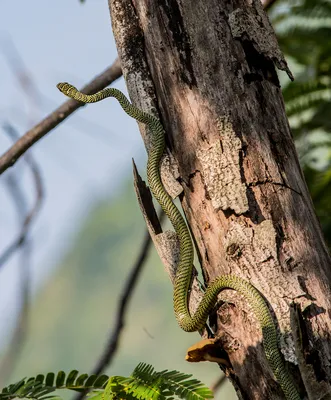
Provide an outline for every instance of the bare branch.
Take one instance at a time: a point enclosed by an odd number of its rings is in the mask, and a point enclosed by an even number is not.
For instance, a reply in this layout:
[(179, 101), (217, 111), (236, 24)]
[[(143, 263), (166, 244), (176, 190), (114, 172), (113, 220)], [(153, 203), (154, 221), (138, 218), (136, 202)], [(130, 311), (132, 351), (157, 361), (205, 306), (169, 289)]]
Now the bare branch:
[[(63, 104), (39, 123), (27, 132), (6, 152), (0, 157), (0, 174), (13, 165), (14, 165), (18, 158), (23, 154), (35, 143), (39, 140), (71, 114), (84, 104), (71, 99)], [(99, 75), (83, 88), (82, 91), (88, 94), (91, 94), (103, 89), (119, 78), (122, 74), (120, 63), (117, 58), (114, 63), (102, 73)]]
[[(124, 327), (126, 311), (135, 288), (137, 282), (147, 257), (152, 241), (149, 232), (146, 230), (143, 242), (140, 251), (123, 288), (118, 304), (114, 327), (110, 333), (107, 343), (100, 357), (91, 373), (94, 374), (101, 374), (104, 370), (111, 362), (116, 352), (121, 334)], [(86, 392), (81, 392), (76, 395), (75, 400), (82, 400), (86, 394)], [(162, 211), (159, 217), (160, 221), (164, 217), (164, 213)]]
[[(33, 144), (39, 140), (55, 127), (80, 107), (85, 105), (70, 99), (58, 108), (39, 123), (27, 132), (6, 152), (0, 157), (0, 174), (2, 174), (5, 170), (14, 165), (18, 158), (30, 148)], [(91, 94), (103, 89), (109, 85), (121, 76), (122, 72), (119, 59), (117, 58), (113, 64), (80, 90), (87, 94)], [(263, 6), (266, 10), (276, 1), (274, 0), (261, 0)]]
[[(33, 158), (31, 154), (26, 153), (24, 158), (32, 173), (34, 181), (36, 195), (34, 203), (31, 209), (26, 216), (23, 217), (22, 227), (18, 236), (5, 250), (0, 257), (0, 268), (3, 266), (19, 247), (20, 247), (25, 243), (27, 235), (33, 221), (38, 214), (40, 210), (42, 203), (44, 195), (42, 180), (38, 165)], [(14, 142), (19, 136), (15, 130), (11, 125), (7, 123), (3, 127), (6, 133), (9, 135)]]

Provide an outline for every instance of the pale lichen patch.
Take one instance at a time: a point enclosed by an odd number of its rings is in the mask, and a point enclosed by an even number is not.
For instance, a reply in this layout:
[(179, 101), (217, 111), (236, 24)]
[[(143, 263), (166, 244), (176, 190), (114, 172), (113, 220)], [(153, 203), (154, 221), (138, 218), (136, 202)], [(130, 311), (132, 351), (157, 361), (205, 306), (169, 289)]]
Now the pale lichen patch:
[(240, 167), (240, 153), (242, 146), (241, 141), (236, 135), (231, 124), (227, 118), (219, 118), (218, 124), (221, 142), (217, 141), (207, 148), (198, 150), (197, 156), (202, 166), (203, 177), (206, 189), (213, 206), (216, 210), (220, 209), (224, 210), (231, 209), (237, 214), (242, 214), (248, 211), (248, 200), (246, 194), (246, 186), (242, 181)]
[(165, 269), (171, 280), (173, 284), (174, 282), (178, 262), (179, 260), (179, 241), (177, 236), (175, 232), (171, 231), (167, 231), (162, 233), (155, 236), (156, 249), (160, 257)]
[(257, 255), (260, 259), (256, 260), (260, 263), (271, 259), (269, 258), (277, 259), (277, 250), (276, 235), (276, 231), (271, 220), (264, 220), (259, 224), (255, 227), (254, 234), (253, 242), (256, 247), (260, 249)]
[(165, 153), (162, 158), (160, 164), (160, 173), (162, 182), (167, 192), (173, 199), (179, 196), (183, 189), (179, 182), (176, 180), (179, 176), (178, 164), (176, 162), (168, 153)]

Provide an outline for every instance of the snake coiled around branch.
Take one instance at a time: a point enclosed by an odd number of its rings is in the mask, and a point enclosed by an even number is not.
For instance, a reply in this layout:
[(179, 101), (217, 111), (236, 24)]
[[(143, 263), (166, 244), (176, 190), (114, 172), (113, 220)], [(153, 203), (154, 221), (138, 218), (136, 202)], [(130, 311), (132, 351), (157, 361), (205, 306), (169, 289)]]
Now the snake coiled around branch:
[(209, 315), (216, 303), (218, 294), (225, 289), (233, 289), (245, 296), (252, 308), (260, 324), (262, 330), (264, 351), (271, 368), (285, 395), (287, 400), (301, 400), (296, 389), (291, 376), (287, 370), (281, 354), (278, 348), (278, 342), (277, 331), (269, 309), (264, 299), (254, 286), (240, 277), (231, 275), (220, 276), (209, 284), (196, 312), (191, 316), (188, 307), (188, 294), (191, 282), (194, 250), (189, 231), (185, 221), (181, 214), (162, 184), (159, 166), (161, 158), (165, 149), (165, 132), (160, 120), (149, 114), (144, 112), (131, 104), (122, 92), (114, 88), (108, 88), (92, 95), (87, 95), (80, 92), (73, 86), (67, 83), (59, 83), (57, 86), (59, 90), (69, 97), (84, 103), (94, 103), (109, 97), (116, 98), (126, 113), (136, 120), (149, 126), (152, 134), (150, 149), (148, 153), (147, 172), (148, 183), (153, 195), (171, 222), (179, 239), (180, 255), (174, 285), (174, 312), (179, 325), (184, 331), (191, 332), (197, 331), (203, 328)]

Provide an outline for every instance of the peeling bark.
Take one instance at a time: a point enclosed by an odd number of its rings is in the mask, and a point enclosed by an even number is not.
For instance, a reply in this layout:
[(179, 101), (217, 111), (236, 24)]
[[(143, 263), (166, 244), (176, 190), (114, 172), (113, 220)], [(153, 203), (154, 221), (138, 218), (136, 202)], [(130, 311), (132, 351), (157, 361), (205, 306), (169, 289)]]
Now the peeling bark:
[[(206, 283), (223, 274), (236, 274), (248, 280), (264, 295), (272, 310), (279, 329), (281, 350), (303, 396), (309, 392), (309, 399), (328, 398), (330, 393), (331, 327), (331, 263), (300, 167), (286, 116), (275, 66), (286, 71), (292, 78), (268, 20), (258, 0), (248, 2), (244, 0), (109, 0), (114, 33), (130, 96), (136, 105), (159, 116), (166, 130), (167, 147), (171, 157), (167, 162), (177, 170), (175, 177), (183, 192), (180, 197), (197, 249)], [(240, 397), (244, 399), (282, 399), (283, 395), (271, 372), (264, 355), (260, 328), (249, 306), (235, 291), (224, 291), (219, 297), (225, 301), (210, 323), (227, 352), (231, 365), (230, 376)], [(148, 135), (142, 126), (142, 133), (147, 149), (149, 145)], [(291, 307), (296, 307), (297, 318), (290, 318)]]

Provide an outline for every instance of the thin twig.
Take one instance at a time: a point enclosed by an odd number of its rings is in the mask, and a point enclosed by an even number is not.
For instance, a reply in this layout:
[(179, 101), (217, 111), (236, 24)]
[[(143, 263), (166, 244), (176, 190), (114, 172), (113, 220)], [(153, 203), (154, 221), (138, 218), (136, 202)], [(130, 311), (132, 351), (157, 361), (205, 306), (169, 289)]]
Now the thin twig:
[[(123, 288), (118, 304), (115, 320), (115, 324), (109, 335), (107, 343), (101, 355), (91, 373), (98, 375), (102, 373), (105, 368), (109, 366), (117, 350), (120, 337), (124, 327), (125, 321), (125, 317), (129, 302), (132, 296), (140, 274), (145, 263), (151, 243), (151, 238), (149, 232), (146, 230), (143, 242), (139, 253), (135, 263), (132, 268)], [(74, 400), (82, 400), (86, 394), (86, 392), (80, 392), (75, 396)], [(159, 217), (160, 221), (163, 219), (165, 213), (161, 212)]]
[(41, 102), (40, 95), (36, 86), (28, 69), (25, 65), (24, 61), (19, 52), (16, 46), (9, 33), (6, 32), (1, 34), (2, 37), (1, 44), (2, 51), (5, 57), (4, 57), (18, 82), (21, 88), (27, 97), (29, 101), (29, 105), (30, 109), (29, 116), (31, 120), (33, 120), (32, 116), (35, 115), (35, 111)]
[[(20, 232), (18, 236), (8, 247), (0, 257), (0, 268), (17, 250), (21, 249), (20, 253), (21, 257), (19, 274), (20, 280), (20, 309), (15, 329), (7, 351), (0, 365), (0, 386), (3, 386), (6, 380), (12, 372), (20, 355), (26, 336), (28, 324), (30, 281), (30, 267), (31, 245), (27, 239), (31, 224), (40, 211), (44, 196), (43, 184), (39, 168), (32, 155), (27, 153), (24, 157), (26, 163), (32, 172), (35, 188), (35, 201), (28, 213), (25, 197), (18, 183), (17, 178), (12, 174), (8, 175), (6, 182), (10, 193), (17, 210), (21, 226)], [(8, 123), (3, 126), (4, 131), (15, 142), (19, 136), (15, 129)]]
[(226, 381), (226, 375), (224, 374), (218, 378), (211, 386), (210, 389), (213, 391), (214, 395), (215, 397), (215, 395), (224, 384)]
[[(8, 246), (0, 256), (0, 269), (8, 260), (15, 252), (17, 249), (25, 243), (27, 235), (33, 221), (40, 211), (43, 200), (44, 194), (43, 185), (41, 175), (37, 164), (31, 154), (26, 153), (24, 157), (25, 161), (30, 169), (34, 180), (35, 190), (36, 195), (34, 203), (31, 209), (25, 217), (24, 217), (20, 232), (16, 239)], [(2, 126), (4, 130), (13, 141), (17, 140), (19, 136), (15, 130), (10, 124), (7, 123)]]
[(117, 349), (120, 335), (124, 327), (126, 311), (135, 288), (140, 273), (147, 257), (151, 242), (151, 238), (148, 232), (146, 231), (140, 252), (134, 265), (131, 270), (123, 288), (118, 304), (115, 320), (115, 325), (109, 337), (108, 342), (104, 350), (92, 371), (93, 374), (101, 374), (107, 366), (111, 363)]
[[(21, 247), (21, 257), (19, 274), (20, 284), (20, 301), (19, 299), (20, 307), (19, 314), (17, 318), (16, 326), (7, 350), (0, 364), (0, 387), (3, 387), (13, 371), (21, 353), (25, 339), (27, 330), (29, 306), (30, 276), (30, 260), (31, 250), (29, 241), (24, 240), (17, 249)], [(6, 182), (8, 189), (13, 199), (13, 203), (15, 204), (19, 218), (24, 224), (26, 208), (26, 200), (24, 194), (19, 185), (17, 179), (14, 175), (11, 174), (7, 176)]]
[(275, 0), (261, 0), (261, 4), (262, 3), (264, 9), (267, 10), (277, 1)]
[[(84, 104), (71, 99), (63, 104), (39, 123), (30, 130), (25, 133), (13, 146), (0, 157), (0, 174), (13, 165), (14, 165), (18, 158), (27, 151), (30, 147), (63, 121), (66, 118)], [(81, 90), (87, 94), (92, 94), (103, 89), (119, 78), (122, 74), (120, 63), (117, 58), (112, 65), (94, 79)]]

